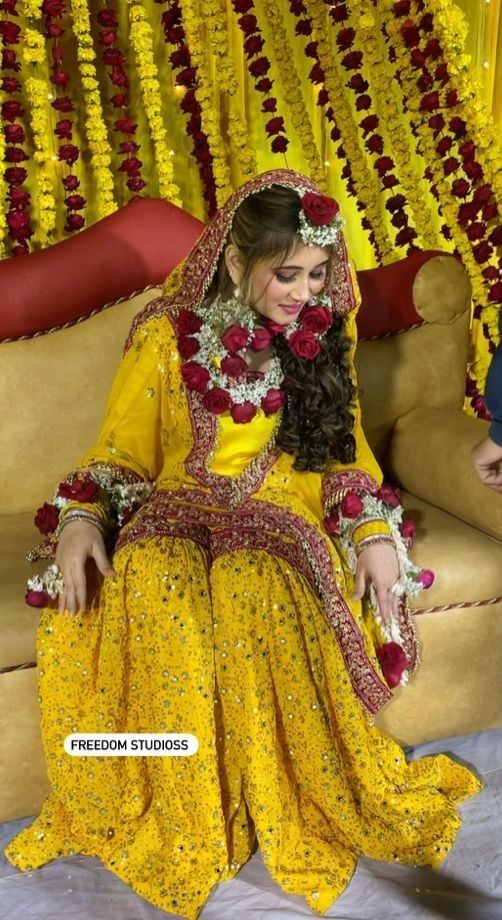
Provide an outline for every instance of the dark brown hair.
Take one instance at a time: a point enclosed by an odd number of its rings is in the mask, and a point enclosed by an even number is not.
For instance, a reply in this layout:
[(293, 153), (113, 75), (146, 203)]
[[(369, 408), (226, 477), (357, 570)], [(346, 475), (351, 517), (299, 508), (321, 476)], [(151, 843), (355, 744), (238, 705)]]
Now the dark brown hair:
[[(296, 457), (293, 465), (296, 470), (324, 471), (329, 468), (329, 461), (354, 462), (355, 456), (353, 401), (357, 391), (351, 380), (348, 353), (352, 343), (345, 333), (344, 317), (338, 317), (320, 342), (321, 352), (314, 360), (297, 357), (291, 350), (285, 338), (279, 334), (273, 339), (271, 347), (280, 360), (285, 377), (284, 386), (286, 398), (280, 427), (276, 439), (277, 447)], [(236, 211), (228, 241), (235, 245), (242, 257), (245, 272), (241, 284), (244, 296), (248, 293), (250, 277), (254, 267), (263, 260), (282, 262), (298, 245), (297, 229), (299, 224), (300, 198), (294, 189), (276, 185), (248, 197)], [(205, 300), (208, 305), (219, 295), (224, 301), (230, 298), (234, 287), (227, 270), (224, 255), (220, 259), (219, 266)]]

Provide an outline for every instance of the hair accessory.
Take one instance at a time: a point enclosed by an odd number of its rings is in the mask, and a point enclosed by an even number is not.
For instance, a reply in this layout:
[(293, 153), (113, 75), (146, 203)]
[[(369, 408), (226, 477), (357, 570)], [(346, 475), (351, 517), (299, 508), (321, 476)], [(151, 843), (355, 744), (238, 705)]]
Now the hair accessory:
[(339, 212), (339, 206), (335, 199), (308, 191), (300, 188), (298, 191), (301, 199), (302, 208), (299, 215), (299, 226), (298, 233), (305, 245), (315, 245), (319, 246), (332, 245), (336, 243), (342, 230), (343, 220)]

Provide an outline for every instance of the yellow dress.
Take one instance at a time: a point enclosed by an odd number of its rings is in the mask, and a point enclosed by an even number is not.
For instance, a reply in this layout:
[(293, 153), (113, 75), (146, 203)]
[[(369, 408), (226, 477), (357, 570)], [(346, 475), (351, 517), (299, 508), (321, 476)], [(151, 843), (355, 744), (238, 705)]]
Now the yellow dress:
[[(116, 575), (105, 579), (86, 612), (74, 618), (44, 609), (38, 632), (38, 659), (43, 738), (52, 790), (39, 816), (10, 842), (5, 855), (19, 870), (36, 869), (55, 857), (78, 853), (99, 857), (105, 866), (160, 909), (195, 920), (215, 883), (234, 877), (258, 844), (268, 871), (283, 889), (304, 897), (313, 910), (322, 915), (349, 883), (359, 854), (423, 866), (438, 866), (451, 847), (460, 824), (456, 805), (481, 787), (471, 772), (442, 755), (407, 764), (401, 748), (375, 728), (368, 710), (376, 711), (389, 695), (374, 653), (372, 632), (360, 602), (352, 602), (353, 578), (336, 544), (322, 529), (323, 500), (366, 476), (381, 483), (381, 475), (356, 419), (357, 460), (326, 475), (292, 470), (292, 456), (273, 450), (273, 433), (279, 416), (260, 413), (248, 424), (236, 425), (228, 414), (209, 417), (197, 403), (189, 410), (172, 323), (167, 316), (155, 316), (140, 327), (116, 374), (101, 435), (81, 464), (117, 464), (139, 477), (156, 481), (156, 492), (123, 529), (113, 560)], [(190, 732), (198, 738), (198, 752), (191, 756), (72, 757), (63, 752), (64, 737), (74, 732)]]

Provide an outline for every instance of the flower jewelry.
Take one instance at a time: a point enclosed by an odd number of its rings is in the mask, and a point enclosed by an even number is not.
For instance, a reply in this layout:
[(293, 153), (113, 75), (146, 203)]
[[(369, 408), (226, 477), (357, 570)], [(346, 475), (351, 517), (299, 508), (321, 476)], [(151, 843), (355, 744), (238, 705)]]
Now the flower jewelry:
[[(368, 492), (362, 495), (350, 490), (344, 497), (338, 508), (330, 512), (324, 519), (325, 530), (331, 535), (339, 538), (351, 571), (355, 574), (358, 556), (365, 548), (373, 544), (388, 542), (395, 546), (398, 560), (399, 576), (391, 591), (404, 603), (405, 596), (416, 595), (433, 584), (435, 575), (431, 570), (418, 567), (408, 557), (407, 550), (412, 548), (415, 529), (412, 521), (402, 522), (403, 511), (400, 492), (392, 486), (383, 486), (374, 493)], [(408, 664), (398, 624), (392, 618), (387, 624), (381, 616), (375, 592), (371, 585), (369, 599), (383, 642), (379, 642), (376, 653), (389, 687), (406, 684), (408, 680)], [(377, 534), (364, 537), (355, 547), (353, 534), (366, 524), (375, 524), (385, 520), (390, 530), (390, 534)]]
[(206, 308), (181, 309), (177, 319), (178, 349), (183, 359), (190, 359), (196, 355), (197, 360), (185, 360), (181, 369), (181, 374), (188, 388), (203, 394), (203, 406), (214, 415), (230, 410), (234, 422), (245, 423), (251, 420), (260, 406), (267, 416), (277, 411), (284, 402), (284, 394), (280, 387), (285, 378), (278, 357), (272, 357), (269, 369), (265, 372), (251, 372), (242, 354), (247, 347), (259, 352), (268, 346), (273, 335), (266, 329), (257, 325), (261, 318), (237, 297), (223, 303), (218, 299), (212, 307), (209, 320)]
[(333, 198), (299, 189), (302, 207), (299, 216), (299, 226), (298, 233), (305, 245), (323, 246), (336, 244), (344, 222), (339, 212), (339, 205)]

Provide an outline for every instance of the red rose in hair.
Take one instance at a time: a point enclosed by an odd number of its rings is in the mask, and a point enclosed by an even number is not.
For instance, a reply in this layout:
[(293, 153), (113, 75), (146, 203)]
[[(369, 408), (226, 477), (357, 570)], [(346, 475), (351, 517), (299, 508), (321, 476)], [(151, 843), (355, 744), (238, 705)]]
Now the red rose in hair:
[(227, 328), (221, 336), (222, 344), (230, 351), (238, 351), (245, 347), (248, 341), (249, 335), (248, 330), (243, 327), (233, 324)]
[(331, 312), (326, 306), (318, 305), (313, 305), (303, 309), (301, 316), (301, 328), (314, 333), (321, 334), (327, 331), (330, 327), (332, 323), (332, 316)]
[(34, 521), (35, 525), (42, 534), (47, 534), (56, 530), (59, 519), (59, 513), (57, 508), (53, 505), (46, 502), (37, 510)]
[(340, 532), (340, 522), (339, 515), (338, 511), (332, 511), (329, 515), (324, 518), (324, 525), (326, 532), (330, 535), (338, 535)]
[(197, 339), (191, 336), (183, 335), (178, 338), (178, 348), (180, 355), (184, 358), (192, 358), (200, 349), (200, 345)]
[(184, 363), (181, 369), (181, 374), (185, 383), (189, 389), (197, 391), (201, 393), (204, 393), (210, 380), (210, 374), (206, 368), (194, 361), (190, 361), (185, 363)]
[(401, 503), (401, 495), (400, 490), (392, 486), (387, 485), (381, 487), (376, 494), (377, 498), (378, 498), (390, 507), (398, 507)]
[(339, 211), (339, 205), (333, 198), (315, 193), (307, 193), (301, 198), (302, 207), (308, 220), (318, 225), (329, 225)]
[(189, 335), (200, 330), (202, 326), (202, 319), (190, 310), (185, 309), (181, 309), (176, 320), (176, 327), (178, 335)]
[(73, 501), (84, 502), (92, 502), (99, 496), (99, 486), (88, 476), (83, 479), (79, 479), (75, 480), (71, 483), (64, 482), (60, 485), (57, 493), (59, 497), (66, 498)]
[(231, 416), (236, 423), (247, 423), (256, 415), (256, 408), (252, 402), (248, 401), (246, 403), (234, 405), (231, 410)]
[(230, 395), (224, 390), (218, 387), (215, 387), (208, 391), (207, 391), (203, 398), (203, 404), (207, 410), (214, 414), (220, 414), (230, 409), (232, 402)]
[(363, 503), (359, 495), (353, 492), (349, 492), (344, 498), (340, 508), (342, 515), (348, 518), (355, 518), (359, 516), (363, 509)]
[(393, 688), (399, 685), (400, 679), (402, 674), (409, 666), (408, 660), (404, 651), (398, 643), (394, 642), (387, 642), (376, 649), (376, 654), (386, 681), (389, 687)]
[(224, 358), (221, 362), (221, 370), (226, 374), (232, 377), (240, 377), (247, 369), (246, 361), (238, 355), (232, 355)]
[(261, 407), (267, 416), (277, 411), (284, 403), (285, 396), (283, 391), (280, 389), (271, 388), (264, 397), (261, 402)]
[(48, 605), (50, 601), (50, 597), (46, 592), (42, 591), (29, 590), (25, 595), (25, 603), (30, 606), (38, 608), (42, 608)]
[(289, 338), (289, 344), (291, 351), (299, 357), (311, 360), (318, 356), (321, 350), (320, 345), (314, 334), (309, 331), (305, 331), (300, 329), (292, 334)]

